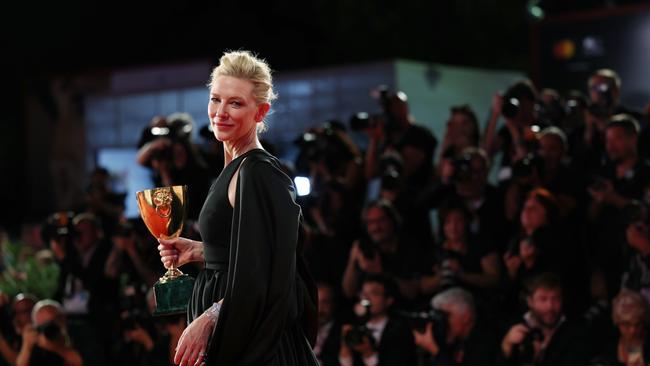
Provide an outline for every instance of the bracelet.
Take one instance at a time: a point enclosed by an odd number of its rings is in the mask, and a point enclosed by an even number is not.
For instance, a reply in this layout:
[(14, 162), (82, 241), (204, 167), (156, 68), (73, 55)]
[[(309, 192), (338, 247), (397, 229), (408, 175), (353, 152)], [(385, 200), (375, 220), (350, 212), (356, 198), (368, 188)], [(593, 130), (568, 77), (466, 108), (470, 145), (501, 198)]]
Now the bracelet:
[(219, 316), (220, 311), (221, 307), (221, 303), (215, 302), (212, 306), (205, 311), (205, 313), (208, 317), (211, 320), (215, 323), (216, 323)]

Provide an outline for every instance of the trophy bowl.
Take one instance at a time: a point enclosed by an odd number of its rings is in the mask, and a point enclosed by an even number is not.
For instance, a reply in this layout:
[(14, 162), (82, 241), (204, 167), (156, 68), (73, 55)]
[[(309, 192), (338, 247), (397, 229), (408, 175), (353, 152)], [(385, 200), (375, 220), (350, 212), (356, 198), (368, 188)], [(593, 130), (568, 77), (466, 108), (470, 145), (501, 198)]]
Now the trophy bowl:
[[(178, 237), (182, 231), (186, 216), (187, 200), (187, 186), (171, 186), (169, 187), (158, 187), (137, 192), (136, 196), (141, 217), (148, 229), (155, 238), (169, 239)], [(182, 273), (173, 262), (169, 269), (154, 285), (154, 292), (156, 304), (156, 309), (152, 315), (161, 315), (181, 313), (186, 311), (186, 307), (192, 292), (194, 278)]]

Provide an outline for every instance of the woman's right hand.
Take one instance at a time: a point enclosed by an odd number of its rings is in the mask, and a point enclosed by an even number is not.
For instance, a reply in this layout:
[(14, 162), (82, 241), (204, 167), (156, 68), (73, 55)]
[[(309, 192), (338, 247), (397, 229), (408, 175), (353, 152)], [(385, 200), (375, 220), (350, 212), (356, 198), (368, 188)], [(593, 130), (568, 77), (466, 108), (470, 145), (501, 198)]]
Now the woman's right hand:
[(161, 260), (165, 268), (170, 268), (174, 263), (177, 267), (193, 261), (203, 261), (203, 243), (191, 240), (186, 238), (178, 237), (179, 238), (165, 239), (158, 239), (159, 243), (158, 249), (161, 257)]

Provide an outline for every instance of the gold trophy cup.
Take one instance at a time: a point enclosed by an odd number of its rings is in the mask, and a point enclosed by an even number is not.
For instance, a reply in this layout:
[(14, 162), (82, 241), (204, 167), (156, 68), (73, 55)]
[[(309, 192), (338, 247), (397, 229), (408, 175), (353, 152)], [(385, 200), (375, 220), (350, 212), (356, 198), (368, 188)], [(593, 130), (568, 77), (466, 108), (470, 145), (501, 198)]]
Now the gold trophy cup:
[[(187, 197), (187, 186), (172, 186), (170, 187), (160, 187), (137, 192), (136, 195), (141, 217), (152, 235), (157, 238), (168, 239), (178, 237), (182, 230), (186, 215)], [(194, 278), (182, 273), (173, 262), (172, 265), (163, 276), (154, 285), (154, 292), (156, 304), (156, 309), (152, 315), (162, 315), (184, 313), (193, 290)]]

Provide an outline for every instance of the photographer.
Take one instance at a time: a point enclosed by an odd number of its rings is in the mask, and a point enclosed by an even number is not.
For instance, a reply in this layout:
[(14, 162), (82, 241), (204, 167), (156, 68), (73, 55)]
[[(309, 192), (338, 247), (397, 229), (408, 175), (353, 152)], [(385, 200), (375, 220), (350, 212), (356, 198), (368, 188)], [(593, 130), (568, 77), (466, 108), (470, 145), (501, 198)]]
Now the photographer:
[(650, 164), (644, 159), (639, 157), (637, 153), (637, 140), (639, 131), (638, 122), (628, 115), (615, 115), (611, 119), (605, 131), (607, 159), (587, 189), (592, 199), (588, 213), (588, 222), (590, 247), (590, 254), (596, 266), (603, 270), (605, 274), (609, 293), (617, 293), (624, 257), (624, 234), (627, 224), (623, 219), (623, 208), (633, 199), (640, 199), (644, 196), (646, 186), (650, 183)]
[(544, 273), (531, 280), (528, 287), (527, 298), (528, 311), (524, 314), (523, 319), (511, 326), (502, 339), (497, 364), (504, 365), (540, 365), (566, 366), (585, 365), (589, 359), (590, 353), (588, 338), (586, 331), (580, 324), (567, 319), (563, 313), (563, 286), (561, 280), (553, 274)]
[(166, 365), (169, 363), (160, 362), (166, 360), (165, 354), (160, 349), (156, 349), (156, 334), (153, 322), (149, 314), (142, 310), (137, 308), (131, 308), (122, 312), (120, 316), (119, 328), (119, 339), (112, 343), (111, 352), (111, 363), (118, 364), (138, 366), (149, 366)]
[(348, 135), (343, 124), (336, 120), (331, 120), (318, 127), (310, 129), (299, 136), (294, 142), (299, 148), (299, 152), (295, 162), (297, 175), (306, 176), (310, 178), (311, 189), (317, 193), (321, 192), (325, 185), (334, 180), (340, 182), (346, 191), (357, 193), (362, 191), (362, 160), (361, 153)]
[[(483, 146), (490, 158), (494, 157), (498, 152), (502, 152), (500, 179), (507, 179), (511, 174), (511, 167), (513, 162), (522, 158), (531, 151), (531, 131), (530, 126), (537, 122), (537, 117), (535, 106), (538, 99), (538, 93), (530, 80), (525, 79), (512, 84), (503, 95), (496, 93), (493, 97), (490, 118), (485, 128)], [(505, 120), (505, 125), (497, 131), (497, 122), (502, 115)]]
[[(0, 365), (15, 365), (16, 359), (22, 343), (22, 336), (23, 331), (26, 327), (31, 325), (31, 312), (37, 300), (32, 296), (20, 293), (14, 297), (12, 302), (7, 304), (11, 304), (9, 319), (2, 318), (3, 323), (0, 323)], [(4, 306), (0, 306), (0, 310), (4, 310)]]
[[(463, 150), (461, 155), (445, 159), (441, 181), (430, 187), (417, 198), (420, 205), (429, 209), (438, 208), (450, 200), (456, 200), (464, 203), (467, 208), (471, 213), (470, 230), (479, 242), (491, 245), (504, 243), (509, 235), (504, 218), (503, 196), (495, 187), (488, 183), (489, 160), (484, 150), (471, 147)], [(496, 248), (501, 251), (506, 248)]]
[(389, 315), (389, 310), (394, 302), (394, 297), (390, 280), (383, 276), (369, 276), (364, 279), (361, 289), (360, 296), (362, 302), (356, 306), (361, 308), (358, 314), (362, 317), (360, 323), (355, 326), (348, 324), (342, 325), (341, 345), (339, 353), (339, 361), (342, 366), (359, 365), (401, 366), (415, 364), (415, 346), (412, 334), (407, 325), (399, 320)]
[[(107, 259), (105, 267), (105, 277), (112, 279), (118, 279), (124, 282), (142, 284), (152, 287), (158, 278), (156, 269), (158, 265), (158, 261), (148, 260), (156, 257), (144, 254), (147, 248), (143, 248), (142, 242), (137, 234), (134, 226), (126, 220), (119, 223), (111, 239), (113, 244), (111, 251)], [(150, 245), (148, 249), (154, 248), (156, 246)]]
[(51, 248), (60, 267), (59, 284), (56, 297), (62, 299), (63, 308), (69, 319), (70, 334), (83, 353), (84, 360), (95, 365), (103, 365), (107, 356), (107, 348), (110, 343), (111, 331), (117, 315), (117, 300), (118, 283), (116, 279), (108, 278), (105, 274), (105, 267), (111, 246), (104, 237), (100, 221), (92, 213), (83, 213), (75, 216), (72, 222), (74, 230), (69, 237), (53, 238), (50, 242)]
[(405, 183), (415, 189), (419, 189), (427, 184), (431, 178), (433, 157), (437, 144), (437, 139), (427, 128), (417, 125), (410, 114), (406, 94), (400, 91), (396, 92), (390, 92), (386, 89), (381, 89), (379, 95), (379, 101), (382, 108), (382, 116), (372, 116), (371, 121), (364, 126), (355, 128), (363, 128), (370, 138), (365, 157), (365, 176), (368, 181), (378, 175), (378, 159), (386, 150), (395, 149), (403, 158), (405, 163), (404, 170)]
[(343, 277), (342, 287), (344, 295), (348, 298), (353, 298), (358, 293), (363, 275), (371, 274), (381, 274), (392, 277), (397, 283), (401, 297), (407, 301), (414, 300), (418, 292), (417, 274), (422, 272), (424, 267), (422, 255), (418, 251), (416, 246), (411, 243), (401, 234), (401, 218), (392, 204), (384, 199), (369, 203), (364, 211), (364, 221), (366, 225), (367, 235), (356, 240), (352, 245)]
[(461, 154), (464, 149), (468, 147), (478, 147), (480, 134), (478, 120), (475, 113), (470, 106), (465, 104), (451, 107), (450, 112), (450, 117), (446, 124), (446, 129), (441, 148), (442, 152), (450, 151), (455, 155)]
[(648, 212), (647, 204), (635, 200), (630, 203), (625, 211), (628, 212), (627, 217), (628, 224), (626, 230), (626, 240), (631, 250), (629, 254), (628, 265), (622, 277), (622, 287), (631, 290), (639, 292), (650, 302), (650, 279), (647, 274), (650, 273), (650, 238), (649, 223), (650, 219)]
[(32, 313), (32, 325), (24, 328), (22, 346), (16, 361), (17, 366), (39, 365), (66, 366), (80, 366), (84, 364), (79, 353), (70, 343), (67, 331), (64, 313), (59, 303), (52, 300), (40, 300), (34, 307)]
[[(431, 365), (442, 366), (450, 366), (461, 365), (466, 366), (491, 365), (494, 359), (494, 351), (497, 347), (494, 337), (483, 329), (477, 322), (477, 314), (472, 294), (460, 288), (450, 288), (436, 295), (432, 300), (432, 308), (443, 316), (438, 315), (433, 321), (428, 321), (423, 331), (413, 330), (416, 345), (428, 353), (431, 358)], [(439, 325), (435, 322), (444, 322)]]
[(575, 209), (577, 205), (577, 199), (583, 191), (578, 175), (574, 171), (566, 155), (568, 147), (567, 138), (563, 131), (556, 127), (547, 127), (537, 134), (538, 145), (535, 153), (515, 163), (513, 169), (513, 178), (508, 185), (506, 193), (506, 215), (509, 220), (513, 220), (520, 209), (523, 201), (529, 191), (535, 187), (544, 187), (554, 194), (558, 201), (560, 218), (567, 218)]
[(158, 186), (188, 185), (188, 204), (187, 219), (196, 220), (201, 209), (201, 204), (207, 195), (213, 175), (207, 170), (207, 166), (204, 162), (192, 141), (191, 134), (194, 124), (190, 115), (186, 113), (175, 113), (160, 121), (153, 127), (146, 127), (150, 132), (150, 140), (139, 148), (137, 159), (139, 164), (152, 169), (154, 185)]
[(620, 105), (621, 81), (620, 77), (614, 70), (608, 69), (600, 69), (595, 72), (589, 77), (587, 85), (589, 98), (584, 118), (585, 122), (584, 126), (581, 130), (583, 138), (578, 143), (578, 150), (582, 152), (581, 160), (585, 162), (589, 167), (594, 167), (598, 162), (604, 152), (604, 134), (609, 121), (615, 114), (628, 114), (638, 121), (642, 118), (640, 113), (629, 109)]
[(558, 210), (557, 201), (552, 193), (542, 188), (538, 188), (529, 193), (520, 212), (519, 219), (520, 233), (510, 241), (509, 247), (503, 257), (507, 275), (503, 284), (504, 288), (505, 302), (504, 312), (506, 313), (518, 310), (520, 305), (519, 296), (525, 289), (525, 283), (543, 272), (552, 271), (560, 274), (567, 264), (576, 265), (574, 261), (569, 260), (569, 251), (560, 242), (561, 238), (556, 229)]
[(471, 291), (486, 294), (491, 289), (495, 288), (500, 278), (500, 265), (498, 253), (485, 243), (478, 242), (471, 234), (469, 226), (471, 218), (471, 214), (463, 204), (458, 202), (450, 202), (439, 210), (440, 225), (443, 230), (442, 242), (436, 247), (435, 262), (432, 275), (420, 277), (420, 285), (422, 294), (431, 294), (445, 288), (453, 286), (462, 286)]
[(76, 211), (81, 212), (92, 212), (101, 222), (103, 227), (107, 233), (112, 233), (124, 211), (125, 207), (124, 201), (126, 194), (114, 192), (110, 187), (110, 174), (108, 170), (102, 167), (96, 167), (90, 174), (89, 183), (86, 189), (85, 206)]

